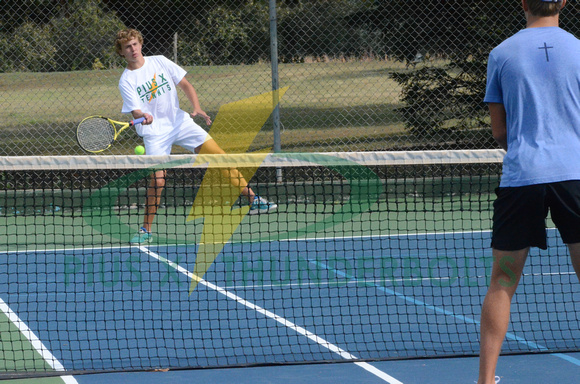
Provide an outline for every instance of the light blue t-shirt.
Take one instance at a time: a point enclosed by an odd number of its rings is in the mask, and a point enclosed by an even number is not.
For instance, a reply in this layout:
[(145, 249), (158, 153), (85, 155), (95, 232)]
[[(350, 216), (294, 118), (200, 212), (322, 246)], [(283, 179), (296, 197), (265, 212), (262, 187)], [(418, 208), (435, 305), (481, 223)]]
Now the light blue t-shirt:
[(580, 41), (569, 33), (557, 27), (541, 27), (521, 30), (491, 51), (488, 63), (487, 89), (484, 101), (488, 103), (502, 103), (506, 109), (508, 150), (503, 163), (503, 172), (500, 187), (511, 187), (570, 180), (580, 180)]

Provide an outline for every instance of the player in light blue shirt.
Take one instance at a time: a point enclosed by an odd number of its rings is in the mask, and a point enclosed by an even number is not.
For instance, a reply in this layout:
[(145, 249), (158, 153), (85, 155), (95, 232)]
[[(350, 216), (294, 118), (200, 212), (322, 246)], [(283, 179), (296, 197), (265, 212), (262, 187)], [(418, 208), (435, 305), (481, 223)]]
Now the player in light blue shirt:
[(481, 321), (480, 368), (478, 384), (491, 384), (496, 382), (495, 369), (509, 322), (511, 301), (519, 282), (530, 247), (547, 248), (545, 222), (549, 210), (563, 240), (568, 246), (575, 271), (580, 277), (580, 41), (570, 34), (559, 28), (559, 13), (567, 0), (521, 0), (528, 26), (503, 42), (489, 54), (487, 88), (484, 101), (489, 104), (493, 137), (507, 151), (503, 164), (503, 172), (494, 207), (492, 246), (494, 259), (489, 289), (483, 304)]
[(507, 138), (501, 144), (507, 152), (504, 162), (501, 186), (506, 187), (580, 179), (580, 86), (580, 42), (576, 37), (556, 26), (551, 27), (529, 28), (520, 31), (502, 43), (490, 53), (488, 64), (488, 76), (485, 102), (502, 104), (505, 108), (507, 129)]

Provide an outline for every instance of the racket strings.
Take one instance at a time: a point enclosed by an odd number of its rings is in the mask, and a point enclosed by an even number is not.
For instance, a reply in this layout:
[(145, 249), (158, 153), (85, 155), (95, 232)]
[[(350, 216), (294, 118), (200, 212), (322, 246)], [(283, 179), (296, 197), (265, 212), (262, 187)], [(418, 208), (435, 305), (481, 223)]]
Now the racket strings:
[(115, 134), (115, 128), (108, 120), (101, 118), (91, 118), (82, 122), (77, 129), (77, 135), (78, 141), (82, 148), (88, 151), (92, 151), (92, 152), (104, 150), (110, 146), (114, 140)]

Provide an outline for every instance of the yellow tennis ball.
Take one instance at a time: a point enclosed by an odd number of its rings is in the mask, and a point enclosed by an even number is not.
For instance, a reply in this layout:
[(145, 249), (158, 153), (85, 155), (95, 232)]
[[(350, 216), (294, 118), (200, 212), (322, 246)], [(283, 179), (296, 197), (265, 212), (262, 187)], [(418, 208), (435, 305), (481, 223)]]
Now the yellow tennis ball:
[(135, 147), (135, 154), (138, 155), (142, 155), (145, 153), (145, 149), (144, 146), (140, 145)]

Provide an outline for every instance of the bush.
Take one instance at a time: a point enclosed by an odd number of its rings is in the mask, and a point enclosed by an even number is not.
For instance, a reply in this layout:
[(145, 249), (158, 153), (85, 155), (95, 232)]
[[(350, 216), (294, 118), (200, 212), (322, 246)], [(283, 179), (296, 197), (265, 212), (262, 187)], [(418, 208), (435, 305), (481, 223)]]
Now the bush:
[(75, 2), (67, 12), (61, 12), (61, 16), (51, 19), (47, 24), (41, 25), (31, 22), (26, 22), (17, 27), (12, 33), (0, 37), (0, 71), (4, 72), (15, 71), (27, 71), (38, 72), (61, 71), (113, 68), (123, 65), (123, 61), (114, 51), (113, 41), (117, 31), (125, 27), (114, 13), (107, 13), (102, 10), (101, 0), (93, 0), (85, 2)]
[(45, 26), (39, 26), (32, 23), (24, 23), (15, 30), (11, 37), (0, 39), (0, 55), (2, 63), (1, 71), (27, 71), (40, 72), (53, 70), (56, 64), (56, 49), (50, 38), (50, 29)]
[(358, 57), (368, 54), (369, 48), (375, 45), (377, 34), (373, 31), (367, 31), (357, 25), (353, 25), (351, 18), (356, 18), (356, 8), (349, 1), (343, 0), (331, 1), (317, 0), (306, 2), (298, 6), (290, 6), (282, 8), (278, 14), (279, 25), (278, 30), (279, 50), (281, 61), (288, 62), (302, 62), (306, 56), (321, 57), (325, 56), (332, 57), (353, 56)]
[(69, 11), (69, 16), (61, 16), (51, 21), (52, 39), (57, 50), (56, 57), (56, 70), (63, 71), (92, 69), (96, 60), (100, 61), (104, 67), (108, 68), (122, 65), (122, 62), (114, 51), (114, 39), (117, 32), (126, 27), (114, 13), (106, 13), (102, 8), (101, 0), (90, 0), (92, 1), (75, 2)]
[[(267, 2), (248, 1), (244, 4), (240, 4), (235, 8), (224, 6), (213, 7), (204, 14), (203, 18), (190, 22), (185, 31), (179, 32), (178, 53), (178, 62), (183, 65), (226, 65), (249, 64), (270, 60), (270, 33), (269, 10)], [(371, 51), (383, 52), (380, 46), (381, 34), (374, 31), (370, 32), (347, 23), (348, 17), (358, 9), (350, 0), (338, 0), (334, 1), (316, 0), (296, 5), (288, 5), (283, 2), (278, 2), (278, 43), (280, 60), (286, 62), (303, 61), (306, 56), (323, 57), (362, 56)]]
[(472, 63), (470, 70), (456, 71), (460, 63), (453, 63), (443, 67), (428, 65), (408, 73), (398, 72), (392, 73), (391, 77), (402, 86), (401, 100), (406, 104), (399, 111), (404, 119), (406, 128), (417, 137), (423, 139), (439, 139), (458, 140), (462, 137), (461, 132), (468, 129), (484, 127), (488, 124), (484, 121), (488, 113), (483, 101), (485, 90), (485, 75), (481, 76), (481, 66), (485, 67), (485, 61)]
[(179, 35), (178, 50), (179, 54), (178, 62), (183, 65), (234, 65), (254, 63), (269, 58), (269, 32), (268, 9), (267, 5), (250, 3), (238, 9), (232, 9), (221, 6), (210, 9), (204, 20), (196, 20), (187, 30)]
[[(524, 20), (520, 13), (519, 4), (502, 2), (494, 0), (496, 6), (489, 6), (489, 3), (482, 0), (471, 2), (458, 2), (452, 13), (445, 4), (429, 0), (431, 7), (415, 8), (419, 14), (415, 15), (407, 14), (407, 25), (399, 24), (402, 28), (394, 28), (390, 37), (394, 48), (394, 57), (413, 65), (413, 55), (420, 51), (427, 57), (437, 58), (437, 60), (426, 60), (411, 71), (401, 71), (389, 75), (402, 86), (401, 98), (405, 103), (405, 107), (399, 109), (408, 130), (422, 139), (446, 139), (464, 147), (489, 146), (487, 138), (491, 138), (489, 132), (475, 142), (475, 135), (470, 135), (472, 142), (463, 142), (468, 130), (481, 132), (490, 128), (487, 109), (483, 101), (485, 95), (487, 58), (491, 49), (520, 28)], [(385, 3), (383, 10), (387, 15), (396, 16), (390, 11), (393, 3)], [(430, 11), (439, 17), (423, 18), (420, 13)], [(382, 29), (393, 24), (394, 19), (386, 19), (392, 24), (382, 23)], [(429, 21), (423, 24), (419, 24), (424, 19)], [(420, 30), (419, 34), (409, 33)]]

